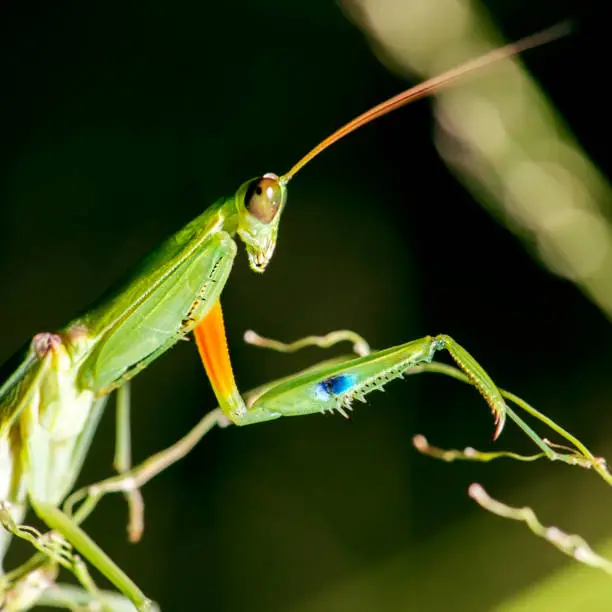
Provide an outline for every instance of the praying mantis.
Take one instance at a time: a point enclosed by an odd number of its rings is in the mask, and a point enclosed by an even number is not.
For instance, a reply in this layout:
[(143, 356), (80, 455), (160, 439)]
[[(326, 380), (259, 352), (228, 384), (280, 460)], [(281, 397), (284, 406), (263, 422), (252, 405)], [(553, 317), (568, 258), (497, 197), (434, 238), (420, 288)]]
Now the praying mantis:
[[(245, 245), (251, 270), (263, 273), (275, 250), (280, 219), (287, 201), (287, 185), (297, 172), (324, 149), (363, 125), (410, 102), (433, 93), (470, 72), (558, 37), (566, 31), (557, 27), (492, 52), (412, 88), (367, 111), (325, 139), (281, 177), (270, 173), (243, 183), (233, 197), (222, 198), (163, 243), (116, 287), (57, 333), (41, 332), (0, 373), (0, 520), (4, 528), (0, 535), (0, 558), (4, 556), (12, 535), (29, 541), (39, 552), (26, 564), (4, 576), (0, 585), (5, 610), (27, 610), (51, 590), (59, 566), (72, 570), (84, 589), (74, 600), (65, 590), (58, 597), (72, 606), (80, 596), (109, 609), (153, 610), (154, 604), (79, 526), (96, 504), (96, 495), (88, 495), (76, 511), (73, 498), (61, 506), (74, 486), (110, 392), (118, 390), (116, 464), (130, 510), (130, 538), (137, 541), (142, 530), (142, 500), (129, 464), (129, 381), (181, 339), (193, 331), (199, 353), (220, 406), (211, 422), (245, 425), (287, 416), (326, 411), (346, 412), (353, 402), (421, 363), (430, 363), (435, 352), (445, 348), (491, 407), (496, 423), (495, 438), (501, 432), (508, 409), (501, 392), (471, 355), (447, 335), (428, 337), (357, 358), (353, 361), (326, 362), (301, 373), (264, 386), (243, 397), (235, 384), (226, 343), (220, 299), (237, 253), (236, 234)], [(99, 570), (123, 596), (111, 602), (99, 593), (81, 556)], [(21, 523), (29, 505), (51, 531), (44, 535)]]

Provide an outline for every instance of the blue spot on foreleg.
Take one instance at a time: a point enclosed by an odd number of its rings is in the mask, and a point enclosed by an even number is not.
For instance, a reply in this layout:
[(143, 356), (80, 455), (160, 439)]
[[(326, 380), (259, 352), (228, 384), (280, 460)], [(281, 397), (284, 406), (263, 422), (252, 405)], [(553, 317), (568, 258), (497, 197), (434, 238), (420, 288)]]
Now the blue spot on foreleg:
[(357, 379), (356, 375), (340, 374), (341, 375), (334, 376), (317, 383), (315, 393), (322, 398), (327, 398), (340, 395), (351, 389), (354, 385)]

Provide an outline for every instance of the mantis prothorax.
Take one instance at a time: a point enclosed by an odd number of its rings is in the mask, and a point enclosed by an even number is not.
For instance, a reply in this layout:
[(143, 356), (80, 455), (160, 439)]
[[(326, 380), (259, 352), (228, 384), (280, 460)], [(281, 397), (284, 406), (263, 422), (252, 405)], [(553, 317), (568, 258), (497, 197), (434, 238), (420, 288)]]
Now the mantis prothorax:
[[(148, 610), (152, 603), (129, 578), (79, 527), (79, 521), (59, 509), (80, 471), (109, 393), (119, 388), (116, 467), (125, 472), (130, 464), (126, 431), (129, 406), (126, 383), (141, 370), (192, 331), (196, 331), (197, 344), (224, 416), (238, 425), (279, 417), (279, 404), (286, 390), (291, 404), (298, 401), (299, 390), (293, 386), (279, 388), (273, 397), (260, 397), (260, 403), (245, 404), (235, 384), (225, 343), (219, 298), (230, 273), (237, 250), (236, 233), (244, 243), (252, 270), (263, 273), (274, 252), (280, 218), (287, 200), (287, 184), (302, 167), (328, 146), (364, 124), (412, 101), (431, 94), (473, 71), (563, 35), (566, 27), (557, 27), (487, 54), (413, 88), (371, 109), (327, 138), (282, 176), (269, 173), (244, 183), (232, 197), (222, 198), (168, 239), (121, 282), (87, 311), (56, 333), (39, 333), (0, 373), (0, 501), (0, 519), (6, 531), (0, 532), (0, 559), (4, 556), (11, 534), (30, 540), (50, 559), (73, 570), (92, 597), (97, 592), (82, 561), (67, 552), (66, 546), (75, 548), (122, 592), (138, 610)], [(434, 351), (446, 347), (464, 370), (475, 379), (495, 414), (500, 432), (506, 409), (499, 393), (482, 368), (447, 336), (414, 341), (403, 346), (410, 356), (403, 366), (418, 360), (430, 358)], [(32, 529), (20, 525), (28, 504), (56, 535), (45, 540), (32, 535)], [(127, 493), (133, 521), (132, 540), (138, 539), (141, 529), (142, 501), (136, 488)], [(303, 397), (302, 405), (324, 400), (325, 389), (319, 387), (319, 398)], [(382, 352), (373, 371), (384, 372), (386, 355)], [(368, 361), (359, 365), (366, 373), (372, 364)], [(397, 368), (396, 353), (389, 356)], [(335, 382), (329, 392), (337, 396)], [(26, 609), (15, 604), (12, 609)]]

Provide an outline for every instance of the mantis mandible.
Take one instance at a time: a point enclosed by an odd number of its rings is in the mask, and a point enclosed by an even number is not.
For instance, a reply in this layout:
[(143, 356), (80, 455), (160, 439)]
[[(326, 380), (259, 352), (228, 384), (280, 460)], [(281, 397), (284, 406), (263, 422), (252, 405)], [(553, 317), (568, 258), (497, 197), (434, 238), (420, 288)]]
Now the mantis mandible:
[[(59, 506), (74, 486), (109, 394), (118, 388), (117, 449), (115, 463), (120, 473), (129, 470), (129, 410), (128, 381), (189, 333), (194, 332), (203, 362), (225, 418), (236, 424), (249, 424), (287, 414), (287, 403), (281, 410), (275, 402), (282, 391), (290, 402), (317, 405), (324, 399), (324, 389), (319, 388), (320, 396), (299, 399), (297, 387), (277, 388), (274, 397), (263, 395), (259, 403), (245, 404), (235, 384), (226, 347), (219, 300), (237, 254), (236, 234), (245, 245), (250, 266), (258, 274), (265, 270), (275, 249), (280, 218), (287, 201), (287, 184), (303, 166), (331, 144), (374, 119), (447, 86), (465, 74), (561, 36), (566, 29), (557, 27), (494, 51), (410, 89), (369, 110), (329, 136), (280, 177), (271, 173), (245, 182), (232, 197), (222, 198), (168, 239), (90, 309), (56, 333), (45, 332), (37, 334), (24, 350), (7, 363), (0, 375), (0, 519), (5, 530), (0, 532), (0, 559), (4, 555), (12, 535), (28, 540), (56, 564), (70, 568), (93, 598), (97, 590), (80, 558), (66, 551), (74, 547), (140, 610), (149, 610), (153, 604), (131, 580), (79, 526), (82, 516), (68, 516)], [(481, 367), (449, 337), (442, 336), (414, 341), (405, 345), (411, 358), (406, 363), (430, 358), (434, 351), (446, 348), (477, 385), (496, 416), (498, 435), (503, 425), (506, 408), (499, 392)], [(131, 539), (138, 540), (142, 527), (142, 501), (136, 488), (126, 492), (131, 515)], [(20, 525), (28, 504), (52, 531), (48, 537), (37, 536), (30, 527)], [(27, 609), (28, 589), (22, 590), (12, 604), (5, 603), (6, 609)], [(338, 390), (335, 381), (327, 391), (335, 397)], [(374, 371), (385, 372), (385, 366), (377, 364)], [(339, 378), (341, 387), (350, 379)], [(31, 578), (33, 571), (22, 574)]]

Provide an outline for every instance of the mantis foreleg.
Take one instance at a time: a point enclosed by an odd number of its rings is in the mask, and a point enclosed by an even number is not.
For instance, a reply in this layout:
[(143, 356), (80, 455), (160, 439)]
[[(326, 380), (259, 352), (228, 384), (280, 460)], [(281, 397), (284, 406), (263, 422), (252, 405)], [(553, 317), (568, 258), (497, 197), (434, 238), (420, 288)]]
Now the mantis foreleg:
[[(532, 461), (545, 457), (550, 460), (593, 469), (609, 484), (612, 484), (612, 476), (608, 470), (604, 461), (592, 454), (584, 444), (562, 427), (518, 396), (503, 389), (498, 389), (502, 397), (547, 426), (567, 441), (572, 447), (560, 447), (541, 437), (511, 408), (506, 403), (506, 413), (540, 449), (540, 453), (533, 455), (522, 455), (505, 451), (483, 452), (470, 448), (462, 450), (445, 450), (429, 445), (425, 437), (420, 435), (413, 438), (414, 446), (421, 452), (446, 461), (465, 460), (486, 462), (503, 457), (524, 461)], [(346, 340), (353, 342), (353, 351), (361, 356), (368, 346), (364, 339), (353, 332), (344, 330), (321, 336), (311, 336), (292, 343), (285, 343), (263, 337), (252, 331), (245, 332), (245, 341), (253, 345), (281, 352), (292, 352), (307, 346), (326, 348), (338, 342)], [(467, 373), (447, 364), (433, 361), (409, 367), (401, 373), (407, 375), (429, 372), (446, 375), (468, 384), (473, 384), (473, 378)], [(348, 365), (348, 360), (344, 359), (340, 362)]]

